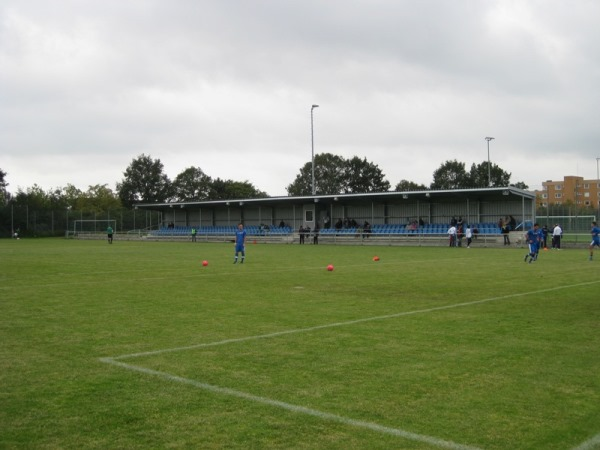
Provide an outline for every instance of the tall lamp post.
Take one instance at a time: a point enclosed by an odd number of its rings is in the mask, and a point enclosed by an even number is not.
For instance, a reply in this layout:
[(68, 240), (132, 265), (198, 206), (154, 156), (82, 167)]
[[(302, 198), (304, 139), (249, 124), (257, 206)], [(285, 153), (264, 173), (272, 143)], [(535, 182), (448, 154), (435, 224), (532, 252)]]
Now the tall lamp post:
[(313, 113), (314, 109), (319, 107), (319, 105), (312, 104), (311, 109), (311, 147), (312, 153), (311, 151), (312, 159), (311, 157), (312, 162), (311, 179), (311, 190), (313, 197), (316, 193), (315, 184), (315, 171), (314, 148), (314, 136), (313, 117)]
[(485, 137), (485, 139), (487, 142), (487, 146), (488, 166), (488, 187), (492, 186), (491, 185), (491, 172), (490, 157), (489, 144), (491, 140), (496, 139), (493, 137)]

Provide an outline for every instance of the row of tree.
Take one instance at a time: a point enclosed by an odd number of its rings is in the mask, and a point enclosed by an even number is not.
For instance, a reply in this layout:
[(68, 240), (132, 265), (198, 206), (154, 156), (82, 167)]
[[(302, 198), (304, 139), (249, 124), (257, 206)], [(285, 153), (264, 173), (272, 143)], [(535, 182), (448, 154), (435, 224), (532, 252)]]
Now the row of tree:
[[(315, 194), (365, 193), (372, 192), (385, 192), (390, 190), (390, 184), (379, 167), (363, 158), (355, 157), (348, 159), (328, 153), (315, 155)], [(403, 179), (395, 186), (394, 191), (467, 189), (490, 187), (503, 187), (511, 185), (511, 173), (505, 171), (495, 164), (488, 165), (485, 161), (479, 164), (472, 164), (469, 172), (467, 172), (465, 163), (453, 160), (444, 162), (440, 167), (433, 172), (433, 182), (428, 186)], [(312, 191), (312, 162), (308, 162), (301, 169), (294, 182), (287, 187), (288, 194), (293, 196), (304, 195), (310, 195)], [(527, 185), (522, 182), (512, 183), (517, 188), (528, 189)]]
[[(190, 167), (179, 173), (173, 181), (164, 172), (164, 167), (160, 160), (144, 154), (133, 159), (124, 172), (124, 177), (116, 186), (115, 192), (107, 184), (91, 186), (85, 192), (70, 184), (65, 187), (45, 191), (35, 184), (25, 190), (20, 189), (13, 195), (8, 192), (7, 172), (0, 170), (0, 199), (4, 205), (10, 200), (17, 204), (26, 204), (30, 207), (43, 209), (62, 208), (91, 211), (104, 211), (121, 207), (128, 208), (139, 202), (150, 203), (154, 202), (220, 200), (240, 198), (261, 198), (269, 196), (247, 181), (239, 181), (215, 179), (204, 173), (200, 167)], [(314, 174), (315, 191), (318, 195), (353, 193), (388, 192), (391, 186), (380, 168), (365, 158), (354, 157), (349, 159), (328, 153), (315, 155)], [(396, 191), (442, 189), (479, 188), (488, 186), (509, 186), (511, 175), (493, 163), (488, 169), (488, 162), (472, 165), (468, 173), (464, 163), (454, 160), (445, 162), (433, 172), (433, 181), (429, 187), (406, 180), (401, 181), (394, 187)], [(300, 170), (294, 181), (286, 188), (290, 196), (311, 195), (313, 185), (312, 162), (307, 162)], [(515, 186), (526, 189), (525, 183), (519, 182)]]
[(7, 172), (0, 170), (0, 205), (6, 205), (9, 201), (18, 205), (27, 205), (31, 208), (46, 209), (54, 208), (59, 209), (69, 208), (75, 210), (95, 211), (99, 212), (121, 208), (130, 208), (136, 203), (143, 202), (147, 203), (172, 201), (213, 200), (241, 198), (254, 198), (267, 197), (266, 193), (260, 191), (247, 181), (242, 182), (230, 180), (214, 179), (207, 175), (198, 167), (186, 168), (172, 182), (164, 172), (164, 167), (160, 160), (143, 154), (133, 160), (124, 173), (124, 178), (116, 186), (115, 192), (107, 184), (90, 186), (85, 192), (71, 184), (46, 191), (36, 184), (25, 189), (19, 188), (15, 195), (8, 192)]

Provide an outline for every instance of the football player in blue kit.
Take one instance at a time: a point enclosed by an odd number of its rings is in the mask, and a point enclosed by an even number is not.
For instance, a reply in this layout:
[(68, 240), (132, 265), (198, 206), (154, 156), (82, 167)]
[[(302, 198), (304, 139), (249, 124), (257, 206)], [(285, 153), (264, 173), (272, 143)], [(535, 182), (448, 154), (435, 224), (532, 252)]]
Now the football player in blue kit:
[(526, 263), (529, 256), (529, 263), (531, 263), (537, 259), (537, 254), (538, 254), (540, 234), (538, 232), (539, 228), (539, 224), (535, 223), (533, 228), (527, 231), (526, 235), (526, 239), (529, 246), (529, 253), (525, 256), (524, 260)]
[(600, 248), (600, 229), (597, 225), (597, 221), (593, 221), (591, 230), (592, 240), (589, 247), (590, 253), (589, 260), (592, 261), (593, 259), (593, 250), (595, 246)]
[(241, 253), (241, 263), (244, 263), (245, 255), (245, 246), (246, 232), (242, 223), (240, 223), (236, 231), (235, 242), (235, 253), (234, 264), (238, 262), (238, 254)]

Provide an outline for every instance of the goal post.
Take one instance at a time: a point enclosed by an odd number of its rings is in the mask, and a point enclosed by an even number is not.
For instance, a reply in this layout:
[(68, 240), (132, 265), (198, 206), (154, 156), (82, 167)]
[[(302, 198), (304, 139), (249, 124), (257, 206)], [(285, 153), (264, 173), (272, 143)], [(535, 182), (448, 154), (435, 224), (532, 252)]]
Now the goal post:
[(116, 219), (91, 219), (87, 220), (79, 219), (75, 219), (73, 226), (73, 235), (77, 236), (79, 234), (90, 234), (105, 233), (108, 227), (111, 226), (115, 234), (117, 232), (116, 223), (117, 223)]

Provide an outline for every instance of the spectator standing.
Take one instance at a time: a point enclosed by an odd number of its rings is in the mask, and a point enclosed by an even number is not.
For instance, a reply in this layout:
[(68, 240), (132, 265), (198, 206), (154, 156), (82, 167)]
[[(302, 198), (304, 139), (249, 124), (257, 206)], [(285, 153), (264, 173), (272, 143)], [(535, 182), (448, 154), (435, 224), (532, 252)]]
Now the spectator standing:
[(470, 247), (472, 240), (472, 236), (473, 236), (471, 228), (469, 224), (467, 224), (465, 232), (465, 236), (467, 240), (467, 248), (471, 248)]
[(363, 231), (366, 237), (368, 238), (370, 233), (372, 232), (372, 229), (370, 223), (367, 221), (365, 221), (363, 225)]
[(510, 236), (509, 238), (510, 227), (509, 223), (505, 222), (504, 221), (501, 228), (501, 232), (504, 240), (503, 245), (510, 245)]
[(457, 231), (455, 226), (453, 225), (451, 225), (447, 232), (447, 233), (449, 236), (449, 246), (452, 247), (456, 246), (456, 235)]
[(462, 240), (464, 236), (464, 232), (462, 223), (460, 223), (456, 228), (457, 246), (462, 247)]
[(552, 248), (558, 250), (562, 249), (561, 248), (561, 240), (563, 231), (559, 224), (556, 224), (553, 230), (552, 237)]
[(192, 227), (191, 232), (191, 240), (192, 242), (196, 242), (196, 239), (197, 231), (195, 227)]
[(542, 227), (542, 238), (543, 248), (547, 250), (547, 239), (549, 231), (549, 230), (546, 224)]

